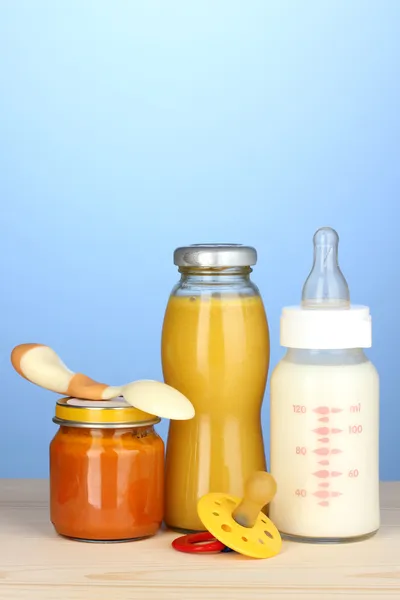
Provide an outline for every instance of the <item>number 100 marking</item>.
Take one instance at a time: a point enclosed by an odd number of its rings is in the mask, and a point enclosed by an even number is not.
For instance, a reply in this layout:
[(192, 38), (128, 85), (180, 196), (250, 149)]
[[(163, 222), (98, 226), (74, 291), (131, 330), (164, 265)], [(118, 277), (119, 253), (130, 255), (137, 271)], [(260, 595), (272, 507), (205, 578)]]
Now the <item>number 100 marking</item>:
[(349, 425), (349, 433), (352, 434), (358, 434), (362, 433), (363, 427), (362, 429), (362, 425)]

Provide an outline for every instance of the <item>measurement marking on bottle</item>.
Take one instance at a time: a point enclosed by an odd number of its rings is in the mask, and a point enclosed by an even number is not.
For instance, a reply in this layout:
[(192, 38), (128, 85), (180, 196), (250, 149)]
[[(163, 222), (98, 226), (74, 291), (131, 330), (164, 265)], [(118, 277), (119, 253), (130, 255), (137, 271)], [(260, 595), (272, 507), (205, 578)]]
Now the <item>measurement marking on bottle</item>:
[(315, 492), (312, 494), (318, 498), (325, 499), (330, 497), (330, 492), (328, 491), (321, 491), (323, 490)]
[[(328, 507), (330, 504), (329, 499), (338, 497), (343, 494), (338, 491), (329, 491), (330, 484), (329, 481), (323, 481), (318, 483), (318, 488), (323, 488), (310, 493), (319, 500), (318, 504), (322, 507)], [(330, 435), (343, 433), (343, 430), (337, 427), (318, 426), (313, 432), (320, 436), (317, 441), (321, 444), (329, 444), (331, 441)], [(318, 422), (327, 424), (331, 421), (327, 415), (330, 413), (339, 413), (344, 410), (341, 408), (332, 408), (325, 406), (320, 406), (312, 410), (318, 415)], [(320, 446), (311, 451), (320, 457), (331, 455), (338, 455), (343, 451), (339, 448), (329, 448), (329, 446)], [(326, 480), (330, 478), (337, 478), (344, 474), (338, 471), (330, 471), (326, 469), (320, 469), (312, 474), (320, 480)], [(329, 466), (330, 462), (327, 458), (317, 461), (320, 466)]]
[(326, 478), (330, 476), (334, 477), (338, 477), (342, 475), (343, 474), (342, 472), (334, 471), (330, 472), (327, 470), (320, 470), (318, 471), (313, 473), (313, 475), (319, 478)]
[(339, 413), (343, 411), (343, 409), (335, 407), (331, 408), (330, 408), (326, 406), (321, 406), (314, 409), (313, 408), (313, 412), (314, 412), (321, 415), (329, 415), (327, 414), (332, 413), (334, 414)]
[(323, 447), (325, 448), (318, 448), (312, 451), (315, 453), (321, 456), (328, 455), (330, 451), (329, 452), (329, 448)]
[(293, 412), (296, 413), (305, 414), (306, 412), (306, 407), (303, 405), (293, 405)]
[(328, 448), (324, 447), (320, 448), (318, 448), (312, 451), (318, 455), (322, 456), (326, 456), (329, 454), (336, 455), (343, 452), (339, 449), (333, 449), (329, 450)]
[(333, 498), (341, 496), (342, 494), (341, 492), (333, 491), (334, 492), (324, 491), (318, 491), (312, 494), (318, 498), (322, 499), (322, 501), (318, 502), (318, 505), (325, 507), (329, 506), (329, 502), (326, 498)]
[(329, 407), (326, 406), (322, 406), (315, 409), (313, 409), (313, 412), (320, 414), (325, 415), (329, 413)]
[(319, 478), (325, 478), (329, 477), (330, 474), (328, 470), (320, 470), (318, 471), (313, 473), (313, 475)]
[(350, 406), (350, 412), (353, 413), (359, 413), (361, 410), (361, 404), (359, 403), (356, 405), (354, 405)]
[(330, 431), (328, 427), (320, 427), (312, 431), (320, 435), (325, 435), (329, 434)]
[(307, 493), (305, 489), (296, 489), (295, 494), (296, 496), (301, 497), (306, 497)]
[[(334, 434), (342, 433), (344, 431), (341, 429), (337, 428), (333, 428), (329, 429), (328, 427), (320, 427), (312, 431), (320, 435), (328, 435), (329, 433)], [(329, 441), (329, 439), (324, 440), (327, 441)]]
[(296, 448), (296, 454), (300, 455), (300, 454), (304, 456), (305, 454), (306, 456), (307, 451), (306, 447), (302, 447), (298, 446)]
[(353, 469), (349, 471), (348, 476), (351, 478), (357, 478), (359, 475), (359, 470), (357, 469)]
[(361, 434), (363, 430), (362, 425), (349, 425), (349, 433), (352, 434)]

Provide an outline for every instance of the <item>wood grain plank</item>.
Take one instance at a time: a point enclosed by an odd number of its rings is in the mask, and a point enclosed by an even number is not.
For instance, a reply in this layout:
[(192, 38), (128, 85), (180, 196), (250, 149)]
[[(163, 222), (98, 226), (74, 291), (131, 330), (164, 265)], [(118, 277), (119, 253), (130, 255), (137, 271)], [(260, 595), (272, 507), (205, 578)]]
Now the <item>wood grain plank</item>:
[(381, 483), (382, 527), (376, 536), (364, 542), (340, 545), (313, 545), (284, 542), (282, 553), (273, 559), (263, 561), (253, 560), (234, 554), (198, 556), (185, 555), (173, 551), (170, 545), (176, 534), (164, 530), (150, 540), (119, 544), (89, 544), (70, 541), (57, 536), (49, 522), (48, 513), (48, 480), (0, 480), (0, 600), (129, 600), (143, 597), (147, 600), (240, 600), (246, 598), (280, 600), (331, 600), (340, 596), (343, 600), (380, 600), (384, 598), (400, 599), (400, 483)]

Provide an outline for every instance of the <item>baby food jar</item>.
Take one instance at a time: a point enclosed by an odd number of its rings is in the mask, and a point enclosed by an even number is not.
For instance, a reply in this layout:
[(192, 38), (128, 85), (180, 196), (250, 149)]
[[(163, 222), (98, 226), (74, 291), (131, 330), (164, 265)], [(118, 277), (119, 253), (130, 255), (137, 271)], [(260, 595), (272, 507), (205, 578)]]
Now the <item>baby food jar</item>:
[(159, 422), (159, 418), (136, 409), (120, 398), (107, 401), (85, 401), (64, 397), (57, 402), (53, 421), (61, 426), (50, 444), (50, 516), (55, 530), (61, 535), (83, 541), (99, 542), (126, 541), (155, 535), (163, 519), (164, 448), (163, 442), (154, 429), (154, 425)]
[(269, 330), (263, 303), (258, 289), (250, 277), (257, 255), (254, 248), (235, 244), (206, 244), (177, 248), (174, 254), (174, 263), (178, 266), (181, 277), (173, 289), (167, 305), (162, 332), (162, 365), (165, 382), (183, 393), (194, 404), (195, 414), (192, 420), (170, 422), (166, 456), (166, 486), (165, 521), (170, 528), (186, 531), (205, 530), (197, 514), (197, 503), (202, 496), (210, 492), (221, 492), (243, 497), (245, 481), (256, 471), (264, 471), (266, 467), (261, 421), (261, 410), (265, 389), (269, 364)]

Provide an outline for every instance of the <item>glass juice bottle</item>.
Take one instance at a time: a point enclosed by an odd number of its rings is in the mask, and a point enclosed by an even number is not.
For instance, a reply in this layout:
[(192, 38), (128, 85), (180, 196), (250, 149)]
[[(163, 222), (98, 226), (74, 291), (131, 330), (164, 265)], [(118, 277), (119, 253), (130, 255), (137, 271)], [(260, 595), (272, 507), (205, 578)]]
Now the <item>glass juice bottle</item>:
[(181, 275), (180, 282), (173, 288), (165, 313), (162, 335), (162, 365), (165, 382), (177, 389), (189, 398), (195, 409), (195, 417), (189, 421), (170, 421), (166, 455), (165, 523), (171, 528), (184, 531), (205, 530), (197, 514), (197, 501), (208, 492), (223, 492), (242, 497), (245, 482), (254, 471), (266, 470), (265, 456), (261, 423), (261, 411), (269, 365), (269, 328), (263, 302), (258, 289), (249, 276), (258, 257), (254, 248), (232, 244), (214, 244), (182, 247), (175, 250), (174, 259)]

